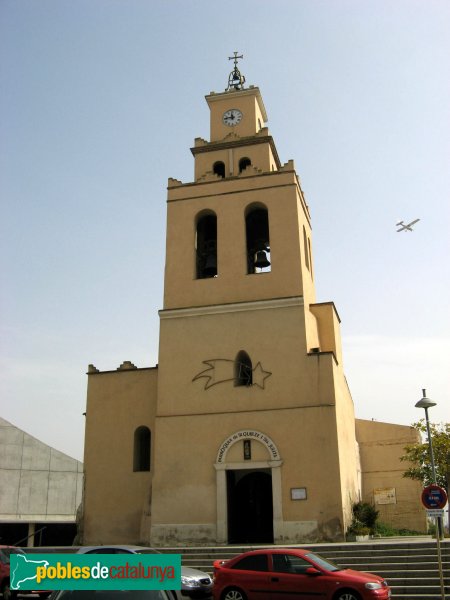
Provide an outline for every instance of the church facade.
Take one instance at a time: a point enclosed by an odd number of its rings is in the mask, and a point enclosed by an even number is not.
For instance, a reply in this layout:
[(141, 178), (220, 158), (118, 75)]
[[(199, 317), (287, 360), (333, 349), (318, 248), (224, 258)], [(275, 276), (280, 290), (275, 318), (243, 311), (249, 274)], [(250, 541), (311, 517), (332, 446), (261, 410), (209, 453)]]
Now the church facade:
[(406, 466), (398, 461), (405, 445), (417, 439), (411, 427), (357, 420), (343, 369), (339, 316), (333, 302), (316, 302), (310, 213), (292, 160), (282, 164), (266, 124), (267, 114), (259, 88), (245, 85), (235, 63), (227, 91), (206, 96), (210, 112), (210, 141), (197, 138), (192, 151), (195, 162), (194, 182), (184, 183), (172, 178), (168, 182), (166, 257), (163, 307), (160, 313), (159, 365), (140, 370), (127, 360), (115, 371), (99, 372), (93, 365), (89, 366), (85, 448), (84, 543), (143, 543), (157, 546), (179, 544), (284, 543), (343, 539), (352, 517), (351, 504), (361, 499), (373, 502), (386, 522), (421, 531), (426, 527), (417, 483), (401, 478)]

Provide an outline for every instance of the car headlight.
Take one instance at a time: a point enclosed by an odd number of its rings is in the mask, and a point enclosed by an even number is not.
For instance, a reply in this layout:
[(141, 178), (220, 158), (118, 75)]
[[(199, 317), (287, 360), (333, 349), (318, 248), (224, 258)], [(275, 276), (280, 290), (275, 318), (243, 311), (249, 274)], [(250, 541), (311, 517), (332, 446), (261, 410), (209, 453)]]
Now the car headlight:
[(187, 587), (199, 587), (201, 584), (194, 578), (186, 576), (181, 576), (181, 584)]
[(365, 588), (368, 589), (374, 590), (376, 589), (380, 589), (383, 587), (381, 583), (377, 582), (369, 582), (365, 584)]

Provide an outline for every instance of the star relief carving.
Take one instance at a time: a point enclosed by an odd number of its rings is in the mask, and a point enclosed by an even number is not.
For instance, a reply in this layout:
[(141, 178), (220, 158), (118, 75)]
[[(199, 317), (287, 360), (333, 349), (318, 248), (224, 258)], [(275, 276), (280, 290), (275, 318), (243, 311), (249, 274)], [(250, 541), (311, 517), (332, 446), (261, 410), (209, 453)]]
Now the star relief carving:
[[(202, 362), (207, 367), (195, 375), (192, 380), (193, 381), (204, 378), (205, 380), (204, 389), (206, 390), (213, 386), (224, 383), (235, 381), (235, 360), (229, 359), (221, 359), (209, 359)], [(251, 371), (251, 384), (249, 379), (248, 387), (255, 386), (265, 390), (265, 381), (272, 373), (264, 369), (259, 361)], [(246, 369), (247, 365), (238, 362), (240, 368)]]
[(259, 361), (253, 370), (252, 375), (253, 385), (256, 385), (262, 389), (264, 389), (265, 385), (264, 382), (272, 373), (264, 370), (260, 362)]

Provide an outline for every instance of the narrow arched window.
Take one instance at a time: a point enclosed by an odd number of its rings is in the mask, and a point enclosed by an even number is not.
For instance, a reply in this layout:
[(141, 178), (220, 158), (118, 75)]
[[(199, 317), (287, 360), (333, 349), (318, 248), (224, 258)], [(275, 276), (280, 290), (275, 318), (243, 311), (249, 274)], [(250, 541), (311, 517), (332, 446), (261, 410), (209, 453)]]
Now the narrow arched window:
[(249, 274), (254, 273), (267, 272), (271, 270), (270, 253), (269, 222), (267, 209), (261, 205), (254, 205), (247, 210), (246, 217), (246, 233), (247, 255), (247, 271)]
[(310, 266), (311, 276), (313, 276), (313, 269), (312, 260), (311, 245), (310, 238), (308, 238), (308, 249)]
[(151, 433), (149, 428), (145, 426), (139, 426), (134, 433), (134, 443), (133, 466), (134, 472), (145, 471), (150, 471), (151, 443)]
[(209, 278), (217, 276), (217, 218), (215, 214), (211, 212), (202, 215), (198, 218), (196, 228), (196, 275), (197, 279)]
[(214, 163), (213, 168), (213, 172), (219, 176), (223, 178), (225, 177), (225, 165), (222, 161), (218, 161)]
[(241, 158), (239, 162), (239, 173), (240, 173), (246, 169), (246, 167), (251, 165), (251, 161), (249, 158), (245, 157), (243, 158)]
[(306, 266), (308, 270), (310, 269), (309, 254), (308, 242), (305, 228), (303, 225), (303, 230), (304, 250), (304, 257)]
[(234, 386), (251, 386), (253, 382), (252, 381), (252, 362), (249, 356), (245, 351), (241, 350), (237, 355), (235, 360), (234, 367)]

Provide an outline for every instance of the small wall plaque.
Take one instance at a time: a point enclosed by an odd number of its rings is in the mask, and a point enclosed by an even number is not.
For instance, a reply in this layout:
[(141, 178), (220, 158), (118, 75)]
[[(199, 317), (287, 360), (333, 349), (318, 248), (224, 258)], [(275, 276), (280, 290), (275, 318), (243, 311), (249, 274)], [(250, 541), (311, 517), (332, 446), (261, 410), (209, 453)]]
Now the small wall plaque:
[(291, 500), (306, 500), (307, 498), (307, 491), (305, 487), (300, 487), (302, 488), (291, 488)]
[(244, 460), (251, 460), (251, 440), (244, 440), (243, 445), (244, 443)]
[(388, 504), (396, 504), (396, 488), (378, 488), (373, 490), (375, 504), (383, 505)]

